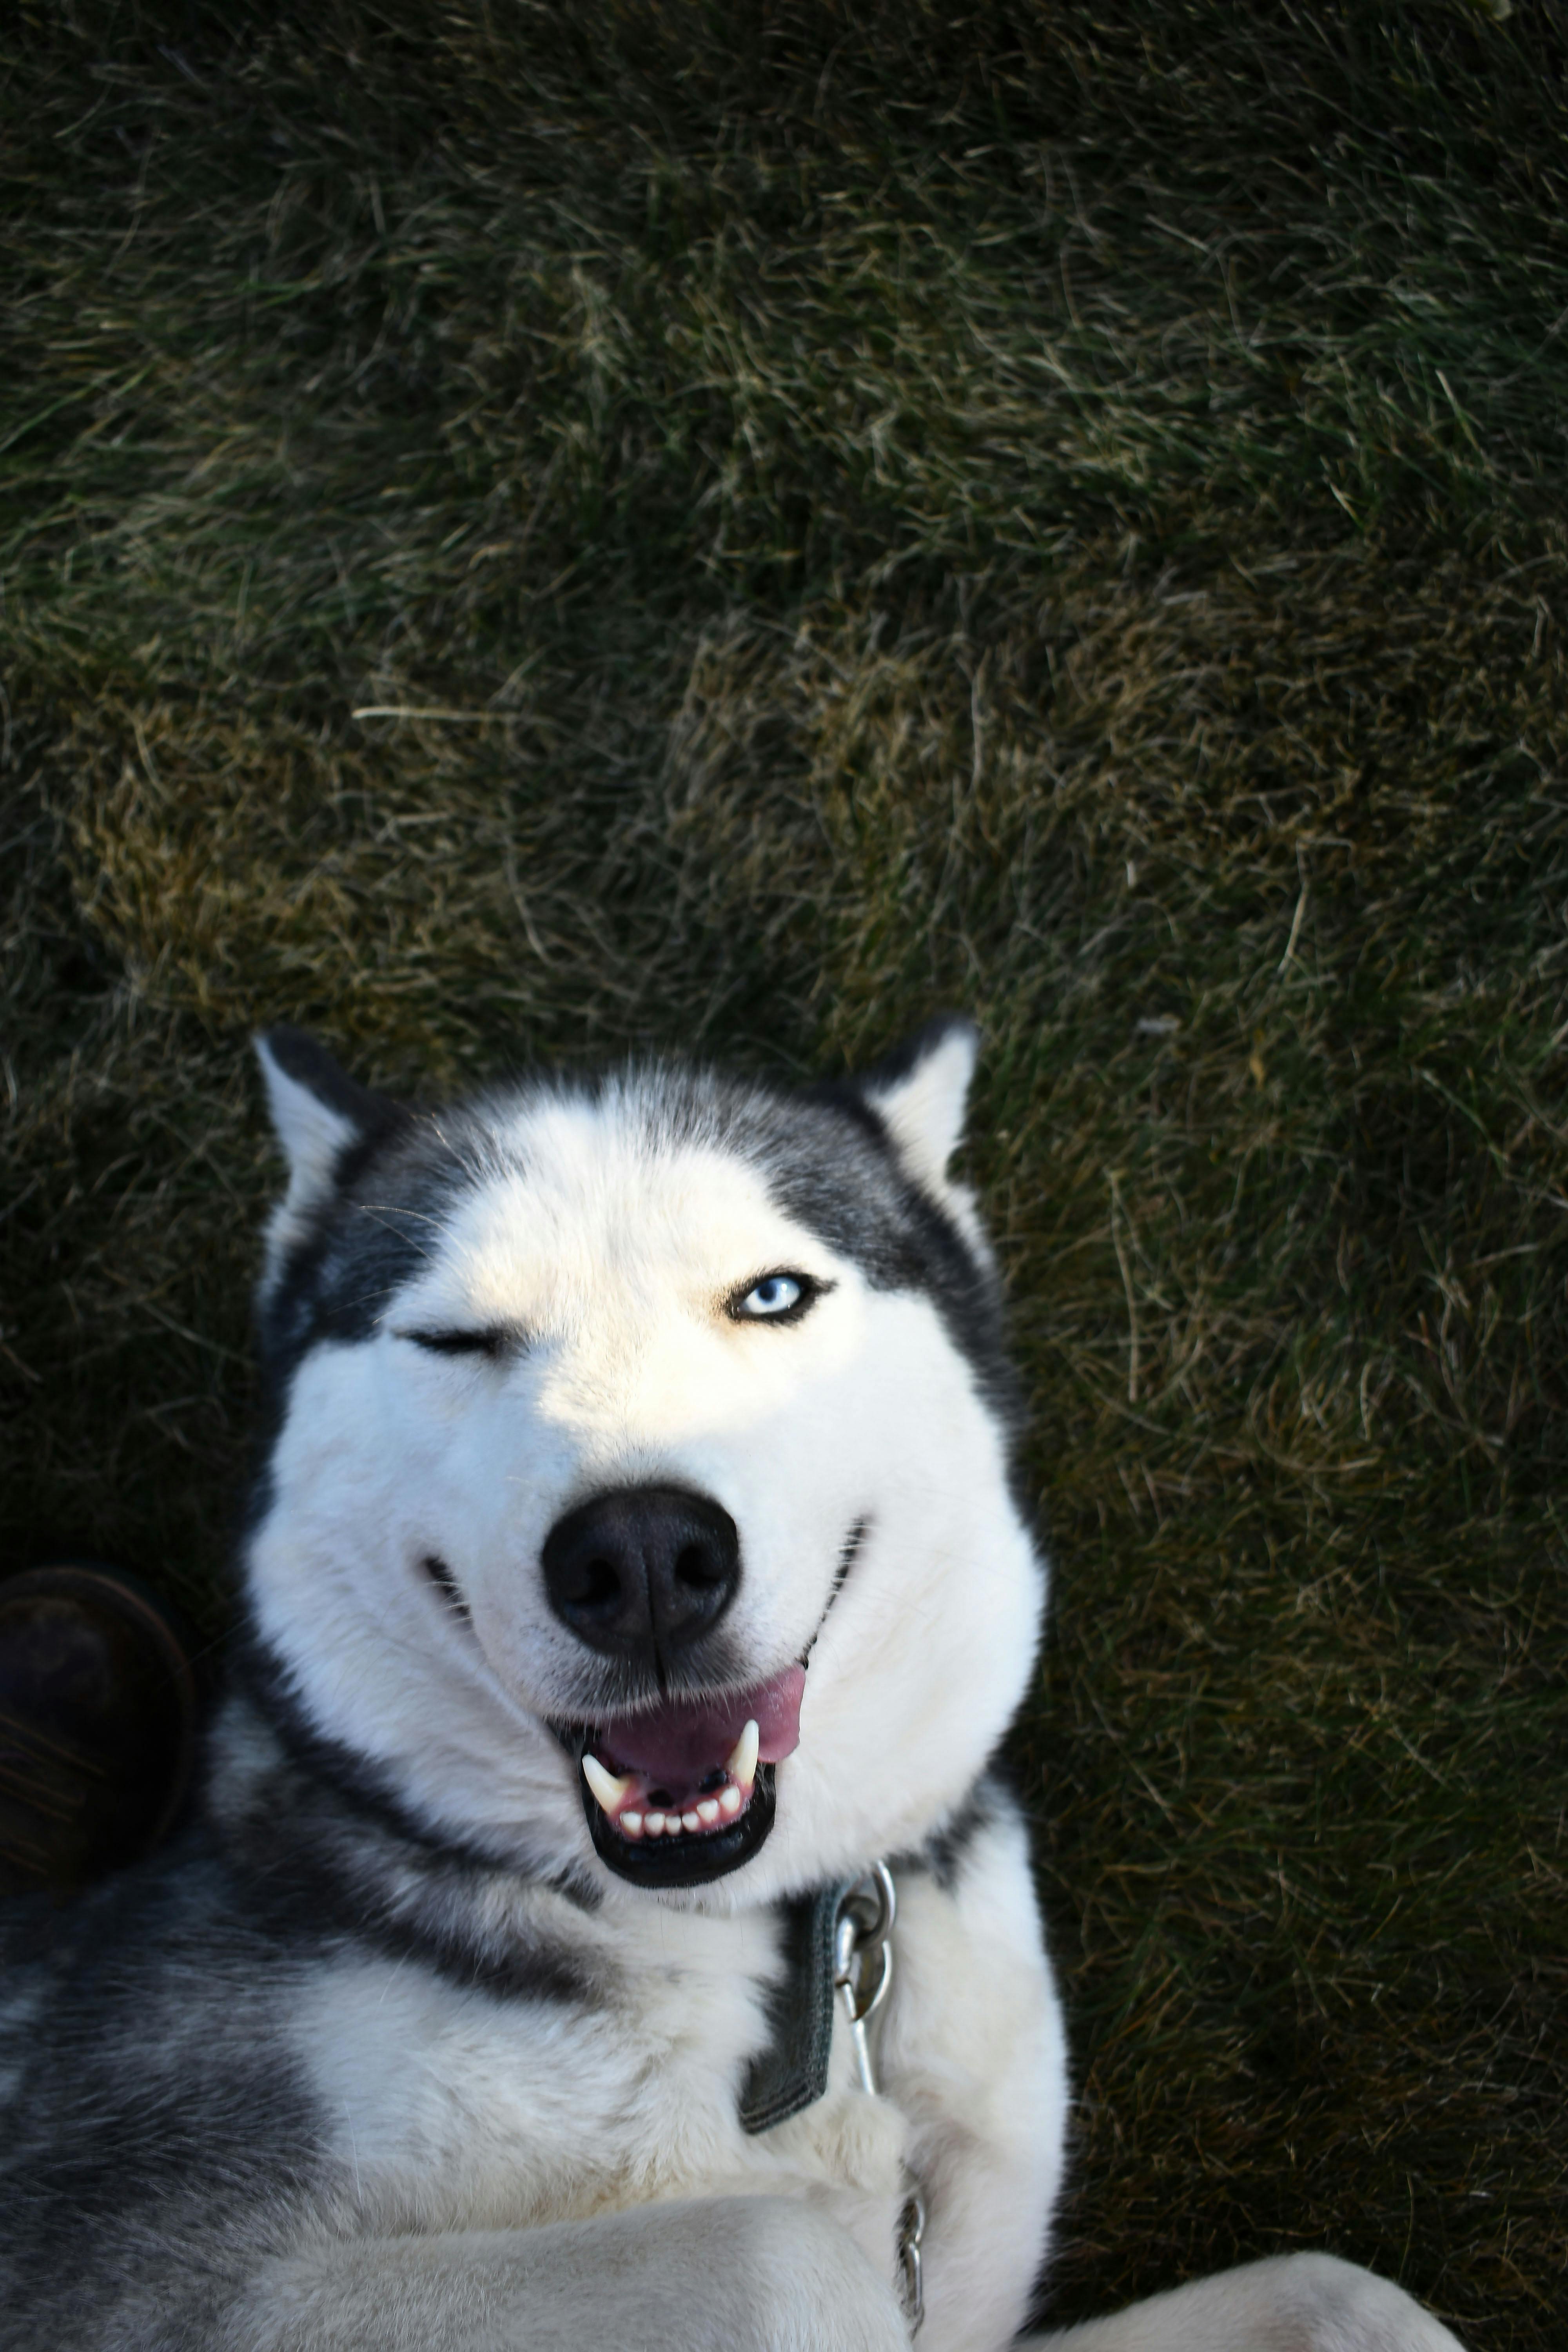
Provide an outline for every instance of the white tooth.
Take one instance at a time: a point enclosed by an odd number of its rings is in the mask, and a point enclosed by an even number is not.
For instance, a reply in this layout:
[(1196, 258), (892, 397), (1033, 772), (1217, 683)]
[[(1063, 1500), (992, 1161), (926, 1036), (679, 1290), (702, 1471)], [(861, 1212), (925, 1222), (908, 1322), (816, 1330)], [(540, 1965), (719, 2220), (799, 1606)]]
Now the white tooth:
[(698, 1816), (703, 1824), (710, 1827), (720, 1819), (720, 1806), (715, 1799), (706, 1799), (697, 1806)]
[(582, 1764), (584, 1774), (594, 1795), (606, 1813), (614, 1818), (617, 1807), (623, 1802), (631, 1785), (630, 1780), (614, 1775), (590, 1751), (583, 1756)]
[(650, 1811), (645, 1817), (645, 1828), (647, 1834), (656, 1837), (664, 1833), (666, 1826), (666, 1817), (661, 1811)]
[(635, 1811), (626, 1811), (619, 1817), (616, 1826), (625, 1835), (635, 1840), (642, 1836), (644, 1825), (642, 1816)]
[(694, 1810), (684, 1812), (681, 1817), (682, 1826), (687, 1832), (696, 1832), (700, 1826), (700, 1813)]
[(675, 1811), (665, 1814), (665, 1834), (670, 1837), (679, 1836), (681, 1832), (681, 1825), (680, 1817)]
[(749, 1788), (754, 1779), (759, 1756), (760, 1738), (758, 1726), (755, 1720), (748, 1720), (728, 1759), (726, 1768), (736, 1783), (743, 1790)]
[(723, 1814), (732, 1817), (739, 1812), (742, 1801), (742, 1791), (732, 1784), (723, 1790), (718, 1800), (718, 1807)]

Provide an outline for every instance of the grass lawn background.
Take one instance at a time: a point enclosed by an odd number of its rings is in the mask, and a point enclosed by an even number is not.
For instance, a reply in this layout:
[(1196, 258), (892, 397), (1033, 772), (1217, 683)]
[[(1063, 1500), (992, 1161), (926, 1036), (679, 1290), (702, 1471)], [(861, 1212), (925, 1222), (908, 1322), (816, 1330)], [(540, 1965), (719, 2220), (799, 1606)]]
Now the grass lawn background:
[(1068, 2317), (1248, 2253), (1320, 2242), (1402, 2277), (1484, 2352), (1548, 2352), (1568, 2321), (1568, 1721), (1562, 1418), (1568, 1267), (1568, 11), (1523, 0), (1508, 21), (1453, 5), (700, 5), (318, 0), (309, 7), (21, 0), (0, 37), (0, 726), (6, 1150), (0, 1362), (10, 1553), (66, 1535), (139, 1565), (217, 1638), (252, 1412), (247, 1296), (274, 1166), (245, 1037), (273, 1017), (312, 1024), (370, 1080), (426, 1086), (664, 1044), (802, 1074), (868, 1057), (940, 1004), (973, 1007), (986, 1029), (971, 1156), (1007, 1265), (1058, 1583), (1049, 1655), (1017, 1744), (1068, 1997), (1080, 2104), (1051, 2309)]

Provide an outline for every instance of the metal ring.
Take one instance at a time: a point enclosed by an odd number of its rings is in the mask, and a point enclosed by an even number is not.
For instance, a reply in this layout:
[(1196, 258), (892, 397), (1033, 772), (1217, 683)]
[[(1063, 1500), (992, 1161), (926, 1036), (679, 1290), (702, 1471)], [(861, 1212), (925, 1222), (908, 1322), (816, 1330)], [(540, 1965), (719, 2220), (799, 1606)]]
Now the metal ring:
[(879, 1861), (840, 1898), (839, 1916), (841, 1922), (847, 1916), (855, 1921), (858, 1943), (868, 1944), (889, 1937), (896, 1920), (897, 1899), (894, 1883), (886, 1864)]
[[(851, 1970), (836, 1978), (837, 1987), (850, 1995), (849, 2012), (852, 2022), (859, 2023), (870, 2016), (885, 1998), (891, 1981), (893, 1955), (890, 1944), (885, 1943), (857, 1952)], [(878, 1971), (874, 1985), (868, 1997), (863, 1989), (865, 1964), (876, 1967)]]

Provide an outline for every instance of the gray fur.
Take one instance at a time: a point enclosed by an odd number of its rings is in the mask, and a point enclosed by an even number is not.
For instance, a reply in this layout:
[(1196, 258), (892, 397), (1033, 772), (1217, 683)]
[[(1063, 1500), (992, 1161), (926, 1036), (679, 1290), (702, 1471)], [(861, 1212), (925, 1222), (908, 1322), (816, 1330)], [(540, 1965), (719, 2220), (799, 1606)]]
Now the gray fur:
[(63, 1913), (40, 1897), (11, 1907), (0, 1956), (7, 1998), (0, 2021), (0, 2077), (15, 2084), (0, 2187), (6, 2220), (0, 2252), (0, 2346), (24, 2352), (48, 2346), (183, 2347), (211, 2343), (227, 2302), (258, 2266), (295, 2242), (304, 2213), (334, 2205), (345, 2188), (326, 2154), (321, 2121), (289, 2048), (287, 2021), (309, 1984), (358, 1957), (391, 1957), (531, 2012), (613, 1998), (613, 1986), (563, 1932), (584, 1898), (439, 1849), (396, 1827), (292, 1757), (247, 1701), (232, 1703), (219, 1728), (206, 1818), (152, 1864), (105, 1885)]

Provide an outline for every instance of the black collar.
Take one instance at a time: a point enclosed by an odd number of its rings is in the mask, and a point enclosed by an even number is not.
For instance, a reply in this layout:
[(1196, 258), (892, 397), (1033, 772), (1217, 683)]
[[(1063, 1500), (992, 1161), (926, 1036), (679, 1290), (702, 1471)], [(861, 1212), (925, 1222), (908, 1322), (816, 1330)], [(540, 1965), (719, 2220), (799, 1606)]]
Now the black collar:
[(739, 2116), (744, 2132), (756, 2136), (800, 2112), (821, 2096), (826, 2086), (834, 2018), (835, 1928), (840, 1903), (855, 1879), (847, 1878), (826, 1885), (783, 1906), (784, 1970), (768, 1999), (773, 2038), (752, 2062), (740, 2095)]

